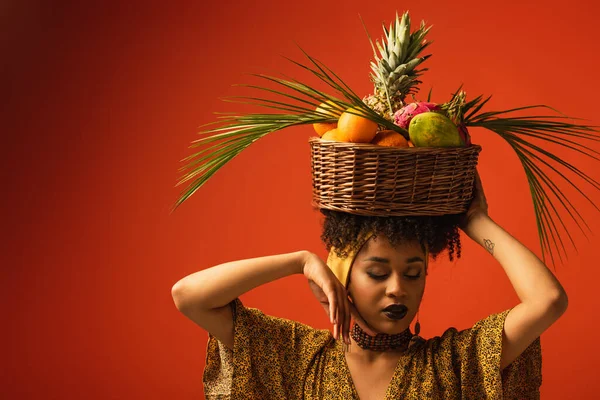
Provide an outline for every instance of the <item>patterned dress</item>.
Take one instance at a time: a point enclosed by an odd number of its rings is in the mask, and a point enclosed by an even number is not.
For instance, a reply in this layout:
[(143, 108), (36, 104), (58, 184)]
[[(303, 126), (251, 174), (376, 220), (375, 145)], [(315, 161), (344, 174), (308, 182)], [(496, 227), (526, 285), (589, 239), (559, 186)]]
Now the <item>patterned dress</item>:
[[(206, 400), (221, 399), (340, 399), (359, 400), (351, 378), (340, 340), (334, 340), (329, 331), (315, 329), (300, 323), (267, 315), (256, 309), (244, 307), (238, 298), (232, 305), (234, 320), (234, 347), (233, 352), (213, 337), (209, 338), (205, 371), (203, 377)], [(536, 339), (518, 358), (501, 372), (499, 368), (504, 321), (508, 311), (487, 317), (475, 324), (472, 328), (460, 331), (450, 327), (441, 337), (434, 337), (412, 347), (400, 357), (384, 400), (399, 399), (539, 399), (539, 389), (541, 385), (541, 355), (540, 338)]]

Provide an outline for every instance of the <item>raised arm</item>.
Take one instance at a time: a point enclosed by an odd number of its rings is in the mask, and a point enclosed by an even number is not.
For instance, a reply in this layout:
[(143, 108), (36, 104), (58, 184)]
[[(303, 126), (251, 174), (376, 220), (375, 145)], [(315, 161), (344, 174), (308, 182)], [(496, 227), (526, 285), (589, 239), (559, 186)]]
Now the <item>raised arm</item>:
[(321, 259), (314, 254), (307, 251), (300, 251), (292, 253), (229, 262), (191, 274), (177, 282), (172, 289), (172, 294), (176, 307), (187, 317), (210, 333), (229, 348), (233, 349), (234, 329), (232, 312), (229, 303), (252, 289), (272, 281), (294, 274), (304, 274), (308, 280), (313, 294), (323, 306), (333, 325), (335, 339), (342, 335), (349, 342), (350, 313), (357, 314), (348, 301), (345, 288)]
[(487, 213), (487, 205), (480, 181), (477, 177), (476, 197), (468, 213), (463, 230), (469, 237), (482, 246), (500, 263), (507, 275), (520, 300), (519, 304), (510, 311), (505, 320), (503, 339), (503, 348), (501, 358), (501, 370), (509, 365), (537, 338), (557, 320), (566, 311), (568, 302), (567, 295), (559, 282), (547, 267), (539, 258), (492, 220)]
[(197, 272), (185, 277), (176, 283), (172, 289), (172, 296), (178, 310), (198, 325), (209, 332), (228, 347), (233, 349), (233, 318), (229, 303), (254, 288), (284, 277), (303, 272), (304, 261), (309, 253), (304, 251), (229, 262)]

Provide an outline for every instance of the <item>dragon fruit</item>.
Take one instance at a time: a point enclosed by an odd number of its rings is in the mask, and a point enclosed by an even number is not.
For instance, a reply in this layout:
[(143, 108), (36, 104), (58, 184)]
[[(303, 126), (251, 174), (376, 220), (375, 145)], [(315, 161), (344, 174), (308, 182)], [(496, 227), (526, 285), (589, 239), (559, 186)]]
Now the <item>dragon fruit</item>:
[(465, 146), (469, 146), (473, 143), (471, 143), (471, 138), (466, 126), (463, 124), (459, 124), (458, 127), (458, 131), (461, 138), (465, 144)]
[(424, 102), (417, 102), (413, 103), (410, 103), (394, 113), (394, 123), (399, 126), (407, 130), (413, 117), (417, 115), (426, 112), (430, 112), (442, 109), (441, 107), (434, 103)]

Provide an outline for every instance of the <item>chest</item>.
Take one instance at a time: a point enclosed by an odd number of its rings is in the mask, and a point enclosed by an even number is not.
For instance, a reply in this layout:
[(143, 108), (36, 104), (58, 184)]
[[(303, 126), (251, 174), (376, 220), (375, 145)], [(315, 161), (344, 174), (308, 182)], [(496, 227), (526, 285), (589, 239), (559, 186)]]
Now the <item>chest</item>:
[(407, 357), (401, 357), (396, 363), (392, 360), (385, 364), (366, 366), (354, 362), (351, 358), (347, 359), (340, 345), (339, 347), (329, 348), (314, 359), (304, 379), (303, 386), (303, 399), (308, 400), (337, 399), (352, 400), (390, 400), (394, 399), (413, 400), (442, 400), (461, 399), (452, 391), (445, 390), (444, 380), (438, 375), (446, 372), (438, 369), (436, 374), (433, 368), (428, 367), (424, 354), (412, 354)]
[(349, 373), (355, 389), (360, 400), (381, 400), (385, 399), (386, 393), (395, 371), (398, 360), (394, 359), (371, 364), (367, 364), (356, 361), (351, 358), (347, 358), (346, 360)]

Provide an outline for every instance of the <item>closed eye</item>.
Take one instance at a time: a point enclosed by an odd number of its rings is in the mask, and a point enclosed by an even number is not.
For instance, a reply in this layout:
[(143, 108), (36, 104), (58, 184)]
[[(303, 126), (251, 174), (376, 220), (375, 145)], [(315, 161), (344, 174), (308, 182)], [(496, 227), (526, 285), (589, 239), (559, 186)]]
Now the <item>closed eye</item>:
[(387, 274), (383, 274), (379, 275), (378, 274), (368, 273), (368, 276), (373, 279), (376, 280), (380, 281), (385, 280), (388, 276)]
[[(368, 273), (369, 277), (375, 280), (381, 281), (387, 279), (388, 275), (388, 274), (377, 275), (377, 274)], [(417, 280), (421, 278), (421, 273), (420, 273), (416, 275), (410, 275), (406, 274), (403, 276), (407, 279), (412, 280)]]

